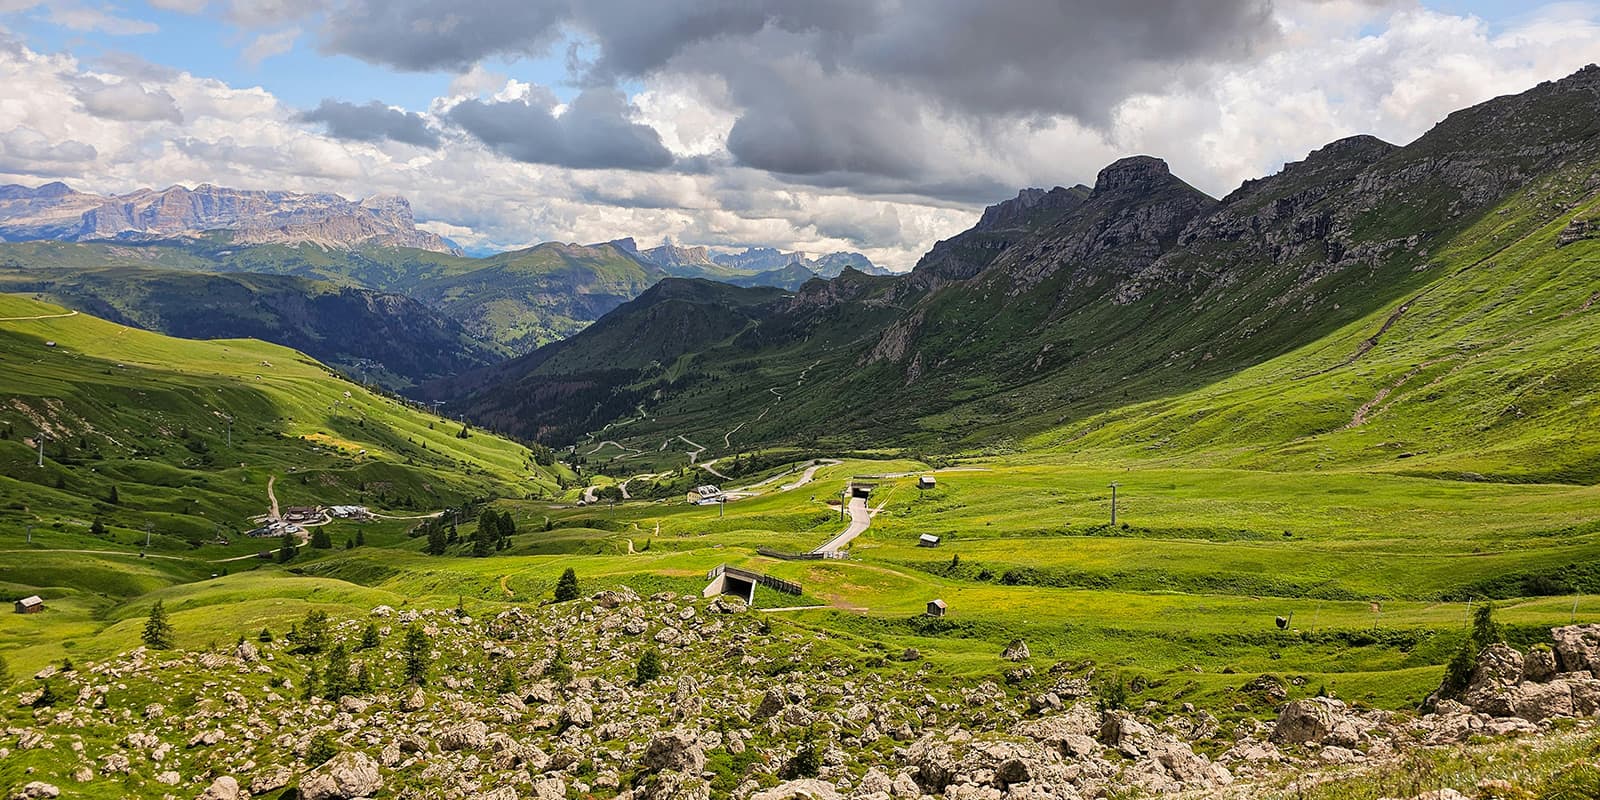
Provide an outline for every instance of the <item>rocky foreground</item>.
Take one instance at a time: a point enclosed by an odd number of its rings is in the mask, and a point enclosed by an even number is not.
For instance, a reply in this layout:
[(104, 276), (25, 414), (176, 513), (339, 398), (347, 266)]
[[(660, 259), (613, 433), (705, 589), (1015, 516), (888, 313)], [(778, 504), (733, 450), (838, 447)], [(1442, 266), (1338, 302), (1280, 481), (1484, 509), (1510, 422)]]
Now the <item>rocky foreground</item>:
[[(1523, 654), (1499, 644), (1484, 650), (1461, 701), (1441, 700), (1424, 716), (1352, 708), (1332, 697), (1284, 701), (1276, 719), (1224, 725), (1203, 709), (1163, 715), (1110, 708), (1090, 695), (1092, 675), (1032, 664), (1022, 643), (1008, 649), (1006, 684), (951, 685), (911, 651), (864, 663), (822, 635), (785, 624), (779, 628), (736, 603), (663, 594), (644, 599), (625, 591), (477, 620), (447, 610), (373, 609), (371, 619), (334, 623), (330, 640), (350, 644), (352, 669), (366, 667), (370, 688), (355, 686), (336, 700), (305, 696), (305, 682), (324, 657), (251, 636), (220, 652), (133, 651), (112, 660), (44, 671), (12, 697), (0, 750), (8, 797), (126, 796), (220, 800), (249, 797), (358, 798), (750, 798), (1086, 798), (1128, 793), (1255, 796), (1249, 786), (1345, 764), (1378, 763), (1419, 748), (1549, 732), (1560, 719), (1600, 714), (1600, 624), (1558, 628), (1551, 645)], [(421, 686), (404, 682), (403, 632), (414, 626), (428, 635), (431, 669)], [(661, 653), (661, 676), (637, 682), (634, 663), (649, 649)], [(1282, 686), (1260, 680), (1250, 690), (1282, 694)], [(378, 641), (357, 645), (374, 622)]]

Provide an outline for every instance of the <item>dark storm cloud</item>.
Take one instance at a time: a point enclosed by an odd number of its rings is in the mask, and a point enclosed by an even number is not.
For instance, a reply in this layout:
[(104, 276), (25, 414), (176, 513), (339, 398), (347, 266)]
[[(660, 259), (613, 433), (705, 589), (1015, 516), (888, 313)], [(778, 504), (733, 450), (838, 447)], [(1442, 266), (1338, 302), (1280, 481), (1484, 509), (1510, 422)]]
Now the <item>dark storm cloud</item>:
[(468, 100), (452, 108), (447, 115), (451, 121), (494, 150), (519, 161), (583, 169), (615, 168), (620, 169), (657, 170), (672, 166), (673, 158), (654, 129), (630, 120), (632, 110), (622, 92), (608, 89), (588, 89), (577, 96), (563, 114), (556, 116), (546, 99), (488, 102)]
[(302, 113), (298, 117), (304, 121), (320, 123), (326, 126), (329, 134), (340, 139), (364, 141), (380, 141), (386, 139), (432, 149), (440, 145), (439, 135), (427, 127), (425, 119), (419, 114), (390, 108), (376, 101), (361, 105), (325, 98), (317, 108)]
[(326, 52), (346, 54), (371, 62), (408, 70), (463, 70), (490, 55), (526, 55), (543, 53), (558, 37), (559, 27), (570, 15), (568, 3), (558, 0), (370, 0), (350, 0), (328, 14), (319, 47)]
[[(938, 185), (944, 198), (975, 194), (980, 187), (946, 169), (952, 143), (930, 129), (958, 125), (975, 149), (990, 144), (998, 127), (1070, 118), (1087, 127), (1106, 129), (1118, 104), (1138, 93), (1203, 82), (1216, 65), (1248, 60), (1277, 45), (1281, 36), (1271, 0), (994, 0), (685, 0), (676, 3), (657, 0), (348, 0), (323, 16), (320, 48), (407, 70), (463, 69), (486, 58), (548, 53), (553, 44), (573, 37), (587, 43), (568, 52), (575, 83), (595, 90), (662, 74), (707, 87), (706, 96), (727, 97), (737, 118), (726, 146), (737, 164), (829, 183), (907, 191)], [(559, 134), (542, 109), (479, 103), (462, 106), (460, 113), (486, 143), (516, 158), (565, 164), (588, 146)], [(653, 167), (667, 160), (654, 135), (631, 125), (605, 127), (599, 149), (620, 153), (653, 153), (642, 162)], [(523, 133), (497, 124), (514, 115), (533, 128)]]

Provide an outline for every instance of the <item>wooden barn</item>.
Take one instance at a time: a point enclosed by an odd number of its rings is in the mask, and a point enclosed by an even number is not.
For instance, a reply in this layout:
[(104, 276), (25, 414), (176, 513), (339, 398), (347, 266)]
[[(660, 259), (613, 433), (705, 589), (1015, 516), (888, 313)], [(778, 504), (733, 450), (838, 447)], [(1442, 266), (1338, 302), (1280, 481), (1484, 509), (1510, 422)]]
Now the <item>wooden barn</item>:
[(16, 613), (23, 614), (39, 613), (45, 609), (45, 604), (42, 598), (36, 594), (16, 601), (14, 605)]
[(935, 617), (944, 617), (947, 612), (947, 604), (941, 599), (935, 599), (927, 602), (926, 612), (926, 616)]

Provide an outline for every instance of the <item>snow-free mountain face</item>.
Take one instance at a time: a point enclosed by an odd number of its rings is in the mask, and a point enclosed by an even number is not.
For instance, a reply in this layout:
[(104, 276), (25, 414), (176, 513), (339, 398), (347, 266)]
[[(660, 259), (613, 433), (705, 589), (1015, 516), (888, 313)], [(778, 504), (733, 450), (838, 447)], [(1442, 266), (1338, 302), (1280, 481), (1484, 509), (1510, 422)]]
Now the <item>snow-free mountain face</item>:
[(143, 189), (124, 195), (105, 196), (79, 192), (57, 181), (35, 188), (14, 185), (0, 186), (0, 241), (51, 240), (73, 241), (187, 239), (223, 231), (230, 241), (240, 244), (311, 244), (337, 249), (366, 245), (406, 247), (445, 253), (460, 252), (437, 234), (417, 229), (408, 200), (397, 196), (373, 196), (356, 203), (333, 194), (243, 190), (204, 185), (193, 189), (177, 185), (161, 191)]

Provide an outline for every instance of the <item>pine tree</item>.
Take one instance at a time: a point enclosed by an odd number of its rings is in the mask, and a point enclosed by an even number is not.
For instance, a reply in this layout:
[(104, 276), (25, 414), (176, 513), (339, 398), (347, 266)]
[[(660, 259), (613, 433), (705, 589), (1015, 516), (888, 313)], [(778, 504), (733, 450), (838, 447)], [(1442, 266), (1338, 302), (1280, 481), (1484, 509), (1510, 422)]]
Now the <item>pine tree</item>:
[(90, 534), (101, 538), (107, 534), (107, 528), (103, 520), (97, 517), (91, 524)]
[(318, 527), (313, 532), (310, 538), (310, 546), (316, 549), (332, 549), (332, 543), (331, 538), (324, 528)]
[(366, 542), (363, 530), (358, 530), (355, 537), (355, 546), (364, 546)]
[(280, 537), (280, 545), (278, 549), (278, 563), (286, 563), (293, 559), (296, 553), (296, 543), (293, 535), (287, 531)]
[(442, 527), (437, 525), (430, 525), (428, 532), (428, 542), (425, 548), (425, 552), (432, 555), (442, 555), (446, 552), (447, 542), (446, 533)]
[(314, 698), (319, 694), (319, 690), (321, 679), (315, 663), (312, 663), (307, 670), (302, 689), (301, 699), (306, 700), (310, 700)]
[(431, 645), (426, 633), (413, 624), (407, 630), (403, 646), (404, 659), (404, 678), (406, 683), (417, 685), (426, 685), (429, 666), (429, 656)]
[(336, 701), (350, 692), (352, 678), (348, 654), (343, 643), (333, 645), (329, 652), (327, 667), (324, 674), (324, 685), (323, 696), (327, 699)]
[(574, 569), (569, 567), (561, 575), (555, 590), (555, 600), (560, 603), (578, 599), (580, 595), (579, 584)]
[(322, 652), (328, 646), (328, 615), (323, 611), (314, 609), (307, 612), (299, 633), (299, 643), (298, 652), (313, 654)]
[(373, 688), (373, 679), (369, 666), (366, 662), (362, 662), (357, 669), (355, 680), (355, 689), (357, 692), (364, 693), (370, 692)]
[(486, 557), (492, 552), (494, 543), (498, 536), (499, 524), (499, 515), (491, 509), (485, 509), (480, 516), (477, 529), (474, 534), (472, 556), (477, 557)]
[(348, 551), (354, 549), (355, 545), (354, 541), (351, 537), (346, 537), (344, 544), (344, 549)]
[(372, 649), (378, 647), (380, 643), (380, 633), (376, 623), (370, 623), (363, 632), (360, 644), (360, 649), (365, 650)]
[(111, 505), (119, 505), (119, 495), (117, 487), (114, 485), (111, 486), (106, 499), (106, 502)]
[(264, 627), (258, 634), (258, 641), (264, 643), (271, 643), (275, 638), (269, 628)]
[(142, 641), (147, 648), (158, 650), (167, 650), (175, 647), (174, 630), (167, 617), (162, 601), (158, 600), (152, 606), (142, 633)]

